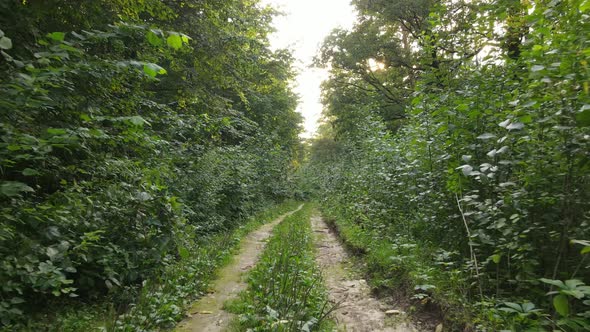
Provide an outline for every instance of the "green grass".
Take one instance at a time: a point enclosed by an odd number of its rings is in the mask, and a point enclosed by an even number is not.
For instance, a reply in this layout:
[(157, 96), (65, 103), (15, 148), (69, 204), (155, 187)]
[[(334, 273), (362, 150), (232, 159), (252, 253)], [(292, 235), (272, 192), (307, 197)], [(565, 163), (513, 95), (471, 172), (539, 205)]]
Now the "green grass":
[(238, 331), (328, 331), (333, 323), (327, 319), (332, 306), (327, 299), (327, 294), (319, 268), (315, 265), (315, 257), (310, 219), (313, 208), (312, 204), (307, 204), (301, 210), (290, 216), (277, 226), (263, 253), (259, 262), (249, 275), (248, 284), (248, 289), (241, 294), (239, 299), (226, 304), (226, 309), (239, 315), (232, 323), (232, 329)]
[[(226, 264), (239, 246), (241, 239), (253, 230), (285, 213), (296, 209), (302, 203), (289, 201), (257, 214), (232, 231), (201, 239), (188, 248), (178, 261), (166, 266), (158, 276), (145, 281), (142, 287), (123, 287), (118, 289), (109, 297), (97, 302), (55, 302), (45, 313), (32, 318), (27, 326), (22, 330), (33, 331), (104, 331), (123, 330), (127, 331), (146, 330), (160, 330), (174, 327), (184, 317), (188, 307), (205, 293), (217, 270)], [(110, 303), (126, 303), (115, 307)], [(130, 298), (123, 302), (121, 298)]]

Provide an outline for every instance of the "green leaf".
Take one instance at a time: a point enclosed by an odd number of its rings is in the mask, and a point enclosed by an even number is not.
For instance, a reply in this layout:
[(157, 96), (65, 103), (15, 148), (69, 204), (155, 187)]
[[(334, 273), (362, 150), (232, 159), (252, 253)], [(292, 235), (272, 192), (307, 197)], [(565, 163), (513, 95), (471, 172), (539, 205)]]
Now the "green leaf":
[(25, 300), (19, 297), (14, 297), (10, 300), (11, 304), (18, 304), (25, 303)]
[(413, 288), (416, 290), (420, 290), (427, 291), (431, 289), (435, 289), (437, 287), (433, 285), (426, 284), (424, 285), (418, 285)]
[(25, 168), (22, 172), (23, 175), (26, 176), (35, 176), (40, 174), (37, 170), (29, 168)]
[(168, 46), (169, 46), (175, 49), (180, 49), (182, 46), (182, 39), (180, 35), (176, 33), (174, 33), (169, 36), (168, 37), (166, 41)]
[(581, 12), (585, 12), (589, 10), (590, 8), (590, 0), (586, 0), (580, 4), (579, 9)]
[(590, 296), (590, 286), (589, 286), (583, 285), (585, 286), (579, 286), (577, 289), (583, 293), (588, 296)]
[(0, 40), (0, 49), (7, 50), (11, 49), (12, 47), (12, 42), (10, 38), (6, 37), (1, 37)]
[(461, 166), (456, 168), (457, 170), (460, 169), (465, 176), (469, 176), (472, 172), (473, 171), (473, 167), (469, 165), (463, 165)]
[(505, 307), (501, 307), (498, 309), (505, 312), (514, 313), (518, 313), (521, 311), (517, 310), (516, 310), (512, 308)]
[(574, 290), (562, 290), (561, 293), (564, 294), (571, 296), (577, 299), (581, 299), (584, 297), (584, 293), (579, 290), (572, 289)]
[(182, 41), (187, 44), (188, 44), (189, 40), (193, 39), (188, 36), (184, 34), (180, 34), (181, 36)]
[(524, 128), (524, 124), (520, 122), (513, 122), (515, 123), (510, 123), (506, 128), (506, 129), (511, 130), (519, 130), (523, 128)]
[(47, 131), (48, 134), (56, 136), (63, 135), (67, 134), (67, 131), (65, 129), (57, 128), (48, 128)]
[(537, 102), (535, 101), (529, 101), (521, 106), (524, 108), (528, 108), (533, 106), (537, 104)]
[(522, 308), (519, 304), (511, 302), (504, 302), (504, 306), (505, 305), (513, 310), (515, 311), (513, 312), (522, 312), (523, 309)]
[(188, 249), (184, 247), (179, 247), (178, 249), (180, 257), (183, 259), (188, 259), (190, 257), (190, 253)]
[(496, 264), (499, 264), (501, 260), (501, 255), (497, 254), (495, 254), (491, 256), (492, 261)]
[(75, 32), (71, 32), (72, 35), (77, 38), (81, 40), (86, 40), (86, 37)]
[(46, 253), (50, 260), (54, 260), (58, 255), (59, 254), (59, 250), (56, 250), (58, 249), (52, 247), (48, 247), (47, 249), (46, 247)]
[(114, 277), (109, 277), (110, 282), (111, 281), (118, 286), (121, 286), (121, 284), (119, 280)]
[(65, 37), (65, 33), (61, 32), (53, 32), (48, 34), (47, 33), (47, 37), (53, 40), (58, 41), (63, 41)]
[(149, 122), (144, 119), (143, 117), (139, 116), (132, 116), (127, 118), (127, 120), (132, 124), (138, 126), (143, 126), (144, 124), (148, 124), (149, 126)]
[(527, 124), (525, 123), (531, 123), (532, 121), (532, 116), (530, 115), (524, 115), (519, 118), (520, 122)]
[(571, 280), (566, 280), (565, 283), (566, 287), (570, 289), (576, 289), (578, 286), (583, 285), (584, 285), (584, 282), (580, 280), (576, 279), (569, 279)]
[(155, 70), (153, 65), (151, 64), (145, 64), (143, 67), (143, 69), (144, 73), (151, 77), (156, 77), (157, 75), (157, 70)]
[(477, 139), (485, 140), (489, 139), (494, 138), (497, 136), (491, 133), (485, 133), (483, 134), (478, 136)]
[(0, 186), (0, 194), (9, 197), (19, 196), (21, 193), (26, 192), (34, 192), (33, 188), (32, 188), (25, 184), (20, 182), (14, 181), (4, 181)]
[(163, 44), (163, 40), (153, 31), (155, 30), (149, 30), (146, 35), (148, 41), (151, 45), (156, 46), (160, 46)]
[(143, 69), (144, 73), (151, 77), (155, 77), (159, 74), (166, 74), (167, 72), (165, 69), (158, 65), (153, 63), (148, 63), (144, 64)]
[(82, 50), (71, 46), (64, 43), (59, 45), (59, 48), (66, 51), (78, 54), (84, 53), (83, 52)]
[(539, 280), (545, 283), (553, 285), (558, 287), (562, 289), (565, 289), (566, 287), (564, 283), (560, 280), (555, 280), (551, 279), (541, 278)]
[(469, 109), (469, 105), (464, 103), (459, 105), (458, 104), (457, 109), (459, 111), (465, 111)]
[(585, 127), (590, 126), (590, 109), (585, 109), (582, 111), (577, 113), (576, 116), (576, 122), (577, 120), (579, 126), (581, 127)]
[(139, 192), (136, 196), (137, 199), (144, 202), (152, 199), (152, 197), (149, 193), (145, 192)]
[(521, 305), (521, 306), (524, 312), (529, 312), (534, 311), (535, 307), (536, 306), (532, 303), (530, 302), (526, 302), (522, 304)]
[(590, 241), (586, 240), (577, 240), (575, 239), (570, 241), (571, 244), (580, 244), (586, 246), (590, 246)]
[(553, 304), (557, 312), (562, 316), (568, 316), (569, 314), (569, 306), (567, 297), (564, 295), (560, 294), (560, 295), (555, 296), (553, 300)]

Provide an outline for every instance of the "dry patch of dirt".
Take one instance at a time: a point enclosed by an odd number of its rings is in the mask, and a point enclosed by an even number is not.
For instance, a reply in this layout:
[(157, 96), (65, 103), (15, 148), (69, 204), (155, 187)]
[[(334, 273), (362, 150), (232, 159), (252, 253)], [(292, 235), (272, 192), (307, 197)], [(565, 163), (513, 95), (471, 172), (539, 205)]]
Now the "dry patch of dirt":
[(350, 257), (336, 236), (319, 215), (315, 214), (311, 220), (313, 229), (316, 235), (317, 262), (323, 272), (326, 285), (329, 291), (330, 301), (340, 304), (338, 309), (334, 311), (333, 317), (337, 323), (337, 331), (358, 332), (416, 332), (420, 331), (410, 320), (406, 313), (399, 308), (388, 304), (374, 297), (369, 286), (366, 281), (351, 271), (349, 265)]
[(181, 322), (177, 327), (175, 331), (204, 331), (219, 332), (227, 329), (233, 315), (223, 310), (223, 305), (225, 301), (234, 298), (247, 287), (245, 276), (250, 269), (255, 266), (264, 247), (267, 239), (271, 236), (273, 228), (286, 217), (301, 209), (303, 204), (295, 210), (283, 215), (272, 222), (264, 225), (247, 235), (241, 242), (239, 253), (233, 257), (232, 261), (220, 270), (217, 279), (211, 284), (211, 292), (196, 302), (189, 311), (189, 317)]

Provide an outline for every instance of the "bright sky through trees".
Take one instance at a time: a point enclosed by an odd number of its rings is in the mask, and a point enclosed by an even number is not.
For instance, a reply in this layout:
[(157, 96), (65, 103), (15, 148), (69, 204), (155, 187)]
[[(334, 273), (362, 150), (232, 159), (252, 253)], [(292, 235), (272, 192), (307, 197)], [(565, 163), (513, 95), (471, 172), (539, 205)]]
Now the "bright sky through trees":
[(331, 30), (339, 26), (345, 28), (351, 27), (354, 21), (355, 14), (349, 0), (264, 0), (263, 4), (270, 4), (282, 11), (286, 15), (275, 18), (274, 26), (278, 31), (271, 36), (271, 47), (276, 48), (291, 48), (297, 60), (296, 64), (299, 71), (296, 84), (295, 92), (299, 94), (301, 98), (298, 110), (305, 118), (303, 137), (311, 137), (317, 129), (322, 107), (320, 101), (320, 84), (327, 76), (327, 71), (309, 67), (321, 43)]

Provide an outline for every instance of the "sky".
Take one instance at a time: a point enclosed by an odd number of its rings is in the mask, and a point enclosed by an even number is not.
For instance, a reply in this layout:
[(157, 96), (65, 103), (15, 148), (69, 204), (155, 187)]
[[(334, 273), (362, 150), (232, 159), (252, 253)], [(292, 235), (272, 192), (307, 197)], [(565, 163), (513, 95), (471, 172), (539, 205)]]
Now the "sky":
[(320, 44), (329, 33), (335, 28), (340, 27), (348, 29), (352, 27), (355, 19), (355, 14), (349, 0), (262, 0), (262, 4), (269, 4), (286, 14), (275, 18), (274, 27), (278, 30), (270, 36), (271, 49), (288, 48), (292, 50), (296, 59), (296, 67), (299, 73), (294, 84), (294, 90), (300, 97), (298, 110), (304, 117), (304, 131), (302, 138), (310, 138), (316, 132), (322, 109), (320, 98), (321, 93), (320, 86), (321, 82), (328, 77), (327, 71), (319, 68), (310, 68), (313, 58), (317, 54)]

